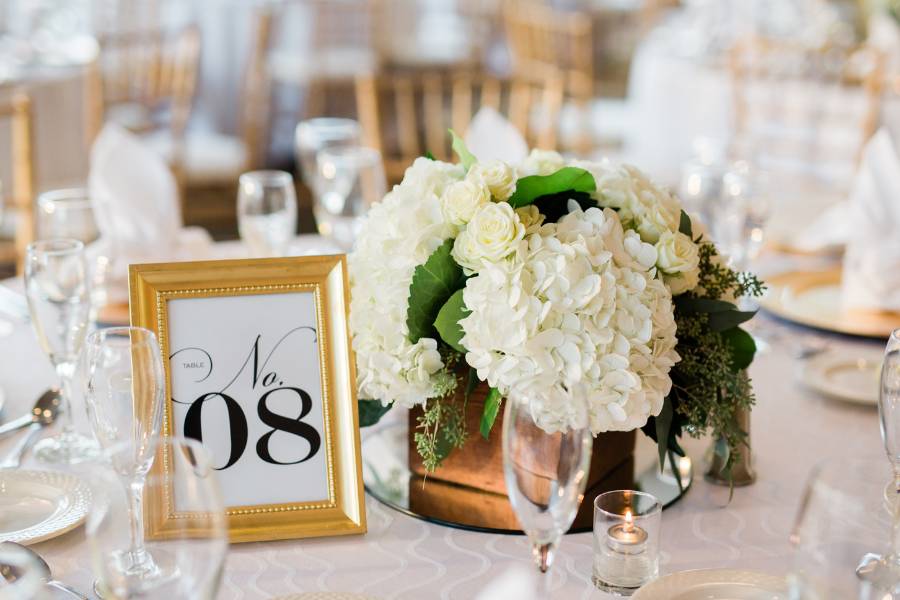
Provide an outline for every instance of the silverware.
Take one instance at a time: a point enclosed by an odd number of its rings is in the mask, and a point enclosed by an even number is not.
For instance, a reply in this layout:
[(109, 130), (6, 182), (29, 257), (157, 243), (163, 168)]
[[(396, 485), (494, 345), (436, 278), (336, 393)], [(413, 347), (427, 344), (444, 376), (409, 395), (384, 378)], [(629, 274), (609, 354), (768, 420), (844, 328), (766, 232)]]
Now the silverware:
[(38, 438), (44, 427), (53, 423), (58, 415), (60, 407), (60, 398), (58, 394), (45, 393), (38, 400), (32, 412), (31, 418), (32, 422), (27, 432), (0, 464), (0, 469), (14, 469), (19, 467), (23, 457)]
[[(51, 570), (47, 562), (38, 554), (32, 549), (17, 543), (8, 541), (0, 544), (0, 546), (14, 546), (21, 549), (32, 556), (39, 567), (40, 571), (39, 575), (47, 586), (62, 591), (79, 600), (88, 600), (88, 597), (67, 585), (53, 579)], [(17, 567), (0, 563), (0, 575), (10, 583), (23, 576)]]
[(58, 412), (61, 399), (59, 389), (48, 389), (37, 400), (31, 412), (21, 416), (0, 426), (0, 437), (28, 426), (34, 423), (41, 418), (41, 413), (53, 404)]

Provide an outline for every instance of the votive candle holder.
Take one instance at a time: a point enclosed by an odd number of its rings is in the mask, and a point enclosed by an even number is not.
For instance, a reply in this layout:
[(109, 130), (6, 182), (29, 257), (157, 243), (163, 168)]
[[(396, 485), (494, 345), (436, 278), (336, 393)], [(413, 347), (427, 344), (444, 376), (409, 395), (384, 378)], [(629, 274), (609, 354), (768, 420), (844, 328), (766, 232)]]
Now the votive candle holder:
[(629, 596), (643, 585), (657, 578), (659, 571), (659, 543), (662, 506), (656, 497), (648, 493), (629, 490), (618, 490), (604, 493), (596, 497), (594, 501), (592, 580), (596, 587), (608, 593), (621, 596)]

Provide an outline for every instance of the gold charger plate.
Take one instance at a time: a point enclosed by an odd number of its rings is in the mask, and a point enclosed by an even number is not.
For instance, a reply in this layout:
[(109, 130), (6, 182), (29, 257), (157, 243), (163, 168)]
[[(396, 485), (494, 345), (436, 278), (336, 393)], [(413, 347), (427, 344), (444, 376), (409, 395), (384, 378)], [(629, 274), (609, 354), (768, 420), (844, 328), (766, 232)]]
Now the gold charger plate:
[(841, 304), (841, 269), (810, 272), (790, 272), (767, 278), (766, 282), (768, 289), (760, 304), (762, 308), (776, 316), (795, 323), (828, 331), (864, 337), (887, 338), (894, 329), (900, 328), (900, 314), (884, 311), (845, 310)]

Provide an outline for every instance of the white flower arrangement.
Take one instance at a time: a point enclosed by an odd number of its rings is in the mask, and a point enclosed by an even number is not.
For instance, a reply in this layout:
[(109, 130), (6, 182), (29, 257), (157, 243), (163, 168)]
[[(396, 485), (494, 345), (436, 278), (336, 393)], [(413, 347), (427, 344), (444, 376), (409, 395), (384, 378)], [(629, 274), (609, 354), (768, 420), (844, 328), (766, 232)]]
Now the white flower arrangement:
[(692, 238), (690, 221), (677, 200), (634, 167), (564, 160), (558, 153), (536, 150), (519, 166), (496, 161), (479, 163), (456, 138), (454, 145), (463, 160), (458, 166), (420, 157), (407, 171), (401, 183), (372, 208), (349, 260), (352, 299), (350, 323), (356, 356), (360, 397), (387, 407), (394, 403), (408, 408), (454, 394), (461, 365), (491, 387), (481, 431), (487, 436), (501, 398), (515, 392), (537, 392), (542, 401), (534, 416), (549, 432), (572, 426), (566, 391), (576, 384), (587, 390), (592, 432), (638, 429), (662, 412), (673, 385), (670, 372), (680, 359), (674, 296), (684, 295), (687, 310), (745, 315), (730, 308), (694, 302), (691, 293), (701, 282), (701, 240)]

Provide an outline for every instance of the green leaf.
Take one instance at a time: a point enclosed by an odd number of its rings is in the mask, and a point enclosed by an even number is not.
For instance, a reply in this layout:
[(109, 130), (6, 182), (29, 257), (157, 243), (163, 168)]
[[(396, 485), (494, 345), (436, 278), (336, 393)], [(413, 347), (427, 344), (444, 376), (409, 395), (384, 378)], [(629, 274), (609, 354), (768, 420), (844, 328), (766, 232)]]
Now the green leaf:
[(679, 232), (693, 239), (692, 227), (692, 223), (690, 218), (688, 214), (682, 209), (680, 217)]
[(451, 128), (449, 131), (452, 137), (452, 149), (460, 157), (460, 162), (466, 171), (474, 164), (477, 162), (477, 158), (469, 151), (463, 139), (458, 136)]
[(459, 289), (451, 295), (441, 308), (434, 322), (434, 325), (440, 335), (442, 340), (459, 352), (465, 353), (466, 349), (462, 346), (460, 341), (464, 335), (464, 331), (459, 324), (460, 320), (468, 316), (471, 312), (465, 306), (463, 299), (463, 289)]
[(598, 203), (587, 192), (574, 192), (568, 191), (562, 193), (543, 196), (537, 199), (534, 204), (545, 218), (545, 223), (555, 223), (568, 213), (568, 200), (573, 200), (577, 202), (583, 211), (593, 207), (597, 207)]
[(709, 326), (712, 331), (722, 332), (729, 329), (736, 327), (742, 323), (751, 319), (756, 313), (756, 311), (743, 311), (731, 310), (729, 311), (711, 313), (709, 316)]
[(427, 150), (426, 150), (424, 154), (424, 157), (430, 160), (435, 161), (436, 159), (432, 152)]
[(580, 192), (593, 192), (597, 189), (593, 175), (586, 170), (574, 167), (565, 167), (552, 174), (544, 176), (538, 175), (524, 177), (517, 180), (515, 193), (507, 200), (515, 209), (530, 204), (540, 197), (569, 191)]
[(666, 397), (660, 414), (655, 417), (656, 435), (657, 446), (660, 464), (660, 471), (664, 466), (671, 426), (673, 421), (674, 413), (671, 399)]
[(480, 430), (481, 434), (485, 439), (489, 438), (490, 433), (499, 411), (501, 400), (499, 391), (495, 388), (491, 388), (486, 399), (485, 404), (480, 423)]
[(756, 345), (752, 336), (745, 331), (737, 327), (720, 332), (730, 350), (732, 361), (732, 368), (736, 373), (749, 367), (753, 360), (756, 350)]
[(476, 387), (480, 381), (477, 374), (477, 370), (473, 368), (469, 368), (467, 384), (465, 392), (465, 400), (467, 401)]
[(450, 257), (454, 240), (448, 239), (432, 254), (424, 264), (416, 267), (411, 281), (408, 305), (407, 324), (409, 332), (408, 337), (411, 343), (416, 343), (421, 337), (435, 337), (434, 322), (441, 308), (454, 293), (464, 285), (465, 277), (461, 267)]
[(675, 298), (674, 301), (677, 309), (685, 313), (714, 313), (737, 310), (735, 304), (726, 301), (704, 298), (696, 298), (683, 295)]
[(359, 427), (366, 427), (375, 425), (381, 418), (385, 414), (392, 408), (392, 403), (385, 406), (378, 400), (360, 399), (358, 401)]

